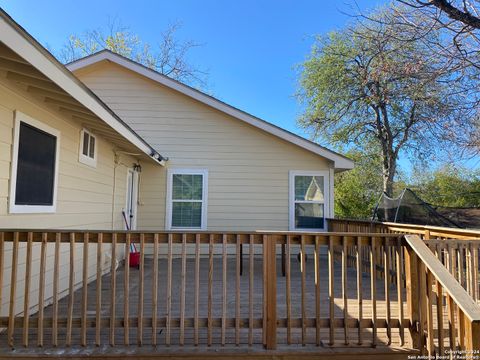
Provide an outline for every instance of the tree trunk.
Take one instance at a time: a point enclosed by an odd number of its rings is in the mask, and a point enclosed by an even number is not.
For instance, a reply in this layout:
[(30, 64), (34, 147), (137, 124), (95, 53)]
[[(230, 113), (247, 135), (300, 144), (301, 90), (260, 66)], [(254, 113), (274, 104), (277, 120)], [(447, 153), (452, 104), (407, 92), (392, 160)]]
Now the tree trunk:
[(384, 155), (383, 168), (383, 190), (389, 197), (393, 197), (393, 192), (394, 178), (396, 170), (396, 159), (393, 157), (387, 157), (387, 159)]

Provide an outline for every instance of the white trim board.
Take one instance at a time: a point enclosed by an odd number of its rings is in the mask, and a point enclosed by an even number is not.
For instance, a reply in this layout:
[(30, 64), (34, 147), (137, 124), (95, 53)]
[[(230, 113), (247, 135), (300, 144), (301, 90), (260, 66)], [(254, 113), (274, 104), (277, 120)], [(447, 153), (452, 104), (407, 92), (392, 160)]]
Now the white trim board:
[(36, 69), (42, 73), (76, 100), (92, 112), (119, 134), (154, 161), (160, 165), (164, 165), (164, 161), (160, 154), (128, 126), (104, 103), (99, 98), (60, 63), (42, 46), (29, 34), (12, 19), (8, 16), (9, 15), (0, 8), (0, 41), (28, 62)]
[(354, 165), (353, 161), (339, 154), (272, 124), (249, 114), (223, 102), (211, 96), (179, 82), (131, 60), (107, 50), (103, 50), (94, 54), (75, 61), (66, 65), (67, 69), (73, 72), (85, 68), (102, 61), (109, 61), (128, 69), (171, 89), (172, 89), (209, 106), (226, 114), (236, 118), (277, 137), (294, 144), (323, 157), (333, 162), (335, 168), (340, 171), (345, 170), (352, 169)]

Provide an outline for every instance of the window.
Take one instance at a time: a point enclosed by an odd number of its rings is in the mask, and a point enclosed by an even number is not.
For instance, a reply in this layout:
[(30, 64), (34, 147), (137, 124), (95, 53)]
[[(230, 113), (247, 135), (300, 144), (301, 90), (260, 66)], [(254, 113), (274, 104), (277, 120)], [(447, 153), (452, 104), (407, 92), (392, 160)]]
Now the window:
[(12, 164), (12, 170), (10, 194), (10, 213), (16, 213), (55, 212), (56, 190), (58, 168), (59, 146), (59, 132), (17, 111), (14, 133), (14, 146)]
[(316, 172), (298, 172), (290, 172), (290, 230), (314, 230), (312, 231), (325, 230), (326, 222), (325, 217), (328, 212), (328, 199), (329, 195), (328, 176), (328, 171)]
[(206, 229), (207, 185), (207, 180), (208, 172), (205, 170), (168, 169), (167, 198), (167, 215), (166, 224), (167, 229)]
[(79, 161), (87, 165), (95, 167), (96, 165), (97, 154), (96, 143), (96, 137), (90, 132), (84, 129), (80, 133), (80, 144)]

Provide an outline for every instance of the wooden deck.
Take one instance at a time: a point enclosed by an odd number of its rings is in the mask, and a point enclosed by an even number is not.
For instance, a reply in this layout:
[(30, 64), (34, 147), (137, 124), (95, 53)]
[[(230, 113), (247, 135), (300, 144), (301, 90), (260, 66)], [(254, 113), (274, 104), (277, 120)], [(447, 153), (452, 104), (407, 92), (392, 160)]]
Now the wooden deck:
[[(291, 255), (291, 344), (302, 344), (301, 313), (301, 270), (297, 256)], [(391, 330), (391, 344), (388, 339), (386, 324), (379, 323), (374, 341), (371, 329), (361, 329), (362, 344), (358, 344), (359, 328), (349, 328), (347, 334), (348, 346), (370, 348), (374, 342), (379, 347), (390, 345), (397, 348), (402, 344), (398, 327)], [(216, 319), (212, 332), (212, 346), (221, 344), (222, 292), (222, 258), (214, 258), (214, 266), (212, 310), (211, 318)], [(194, 345), (194, 336), (192, 323), (188, 320), (194, 317), (193, 303), (195, 283), (194, 266), (194, 258), (186, 258), (186, 276), (185, 311), (186, 327), (184, 335), (186, 345)], [(281, 263), (277, 260), (277, 314), (278, 320), (277, 340), (279, 345), (287, 344), (286, 313), (286, 278), (281, 275)], [(344, 300), (341, 284), (342, 280), (341, 262), (336, 261), (334, 271), (335, 317), (339, 323), (334, 335), (338, 343), (335, 347), (342, 348), (345, 343), (345, 332), (343, 328)], [(305, 288), (306, 300), (305, 315), (307, 319), (315, 318), (315, 274), (312, 254), (308, 254), (306, 264), (306, 279)], [(320, 318), (329, 319), (328, 261), (326, 251), (322, 251), (320, 258)], [(262, 319), (263, 274), (261, 257), (256, 257), (254, 263), (254, 271), (253, 318)], [(352, 321), (359, 318), (359, 305), (357, 295), (357, 279), (356, 270), (349, 268), (347, 272), (347, 314)], [(167, 317), (167, 259), (160, 259), (158, 265), (158, 318)], [(208, 257), (202, 257), (200, 261), (200, 286), (199, 319), (208, 318), (208, 280), (209, 264)], [(227, 318), (235, 318), (236, 264), (235, 257), (231, 256), (227, 261)], [(133, 322), (138, 318), (140, 282), (139, 270), (131, 267), (129, 285), (129, 315)], [(144, 263), (144, 279), (143, 312), (145, 316), (151, 316), (152, 308), (152, 289), (153, 259), (147, 256)], [(248, 304), (250, 268), (246, 265), (240, 283), (240, 317), (248, 320), (249, 314)], [(363, 319), (372, 319), (371, 280), (368, 274), (362, 274), (362, 315)], [(385, 281), (377, 278), (376, 285), (376, 319), (387, 319), (387, 308), (385, 298)], [(117, 270), (116, 312), (120, 317), (124, 310), (124, 268), (122, 264)], [(108, 320), (110, 308), (110, 290), (111, 279), (109, 274), (102, 277), (102, 300), (101, 317)], [(180, 283), (174, 281), (172, 285), (171, 314), (173, 319), (180, 319), (180, 308), (181, 290)], [(94, 316), (96, 311), (96, 282), (91, 282), (87, 288), (88, 300), (87, 315)], [(392, 283), (390, 287), (390, 319), (399, 319), (399, 306), (396, 296), (396, 285)], [(80, 317), (82, 312), (82, 289), (78, 289), (74, 295), (74, 317)], [(253, 346), (262, 344), (262, 324), (259, 320), (252, 331)], [(152, 327), (143, 325), (143, 346), (152, 345)], [(306, 343), (316, 345), (316, 329), (310, 325), (306, 330)], [(236, 344), (235, 327), (226, 327), (226, 344)], [(166, 327), (159, 327), (157, 331), (158, 348), (165, 346)], [(59, 317), (68, 312), (69, 296), (59, 300)], [(51, 327), (44, 327), (44, 348), (52, 347)], [(129, 327), (129, 344), (138, 344), (138, 331), (136, 327)], [(172, 261), (172, 274), (180, 274), (182, 269), (182, 260), (175, 257)], [(18, 351), (22, 349), (22, 329), (15, 329), (14, 342)], [(180, 329), (173, 327), (171, 331), (171, 346), (179, 345)], [(87, 328), (87, 345), (95, 346), (95, 328)], [(319, 331), (323, 347), (328, 347), (329, 339), (329, 328)], [(240, 344), (248, 343), (249, 327), (241, 327), (240, 332)], [(207, 328), (199, 328), (199, 345), (207, 345)], [(101, 344), (109, 344), (109, 329), (106, 327), (101, 329)], [(73, 328), (72, 343), (78, 345), (81, 341), (80, 328)], [(64, 345), (66, 341), (64, 327), (60, 326), (58, 336), (59, 346)], [(38, 335), (37, 328), (29, 328), (29, 336), (31, 343), (35, 343)], [(115, 335), (119, 342), (123, 342), (124, 332), (123, 328), (116, 328)], [(46, 318), (53, 316), (51, 304), (43, 310)], [(7, 342), (5, 332), (0, 337), (2, 348), (6, 349)], [(404, 334), (407, 349), (410, 340), (407, 329)], [(33, 314), (30, 321), (35, 324), (38, 314)]]
[[(8, 245), (11, 250), (11, 272), (0, 250), (0, 273), (7, 267), (9, 276), (0, 276), (0, 281), (8, 281), (8, 300), (8, 316), (0, 316), (0, 339), (0, 358), (57, 357), (79, 358), (88, 356), (146, 358), (154, 356), (208, 358), (212, 356), (227, 358), (239, 356), (257, 358), (339, 357), (360, 359), (373, 357), (405, 358), (413, 354), (444, 354), (445, 350), (480, 349), (480, 308), (475, 301), (478, 277), (469, 275), (469, 271), (477, 268), (477, 243), (463, 243), (456, 251), (449, 242), (449, 252), (440, 251), (441, 244), (433, 244), (433, 252), (419, 236), (393, 233), (334, 233), (312, 234), (271, 233), (90, 232), (74, 231), (12, 231), (0, 232), (0, 249)], [(131, 241), (138, 244), (144, 257), (139, 269), (114, 261), (124, 248), (128, 260)], [(40, 264), (32, 265), (33, 244), (40, 253)], [(19, 255), (21, 244), (26, 253), (26, 261)], [(50, 276), (49, 289), (45, 290), (45, 275)], [(468, 255), (466, 267), (462, 261), (464, 253)], [(30, 289), (34, 284), (39, 290), (37, 294)], [(35, 304), (43, 304), (36, 314)], [(154, 254), (145, 256), (147, 247)], [(285, 262), (279, 251), (284, 248)], [(46, 253), (53, 254), (48, 263)], [(463, 280), (457, 281), (455, 273)]]

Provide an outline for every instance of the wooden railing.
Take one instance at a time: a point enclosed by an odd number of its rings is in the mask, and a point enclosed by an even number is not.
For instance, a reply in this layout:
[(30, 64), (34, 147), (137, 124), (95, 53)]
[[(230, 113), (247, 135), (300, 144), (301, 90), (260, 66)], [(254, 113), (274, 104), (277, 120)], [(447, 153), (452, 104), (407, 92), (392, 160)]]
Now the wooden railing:
[[(426, 244), (442, 263), (467, 291), (474, 300), (479, 301), (480, 297), (479, 280), (480, 282), (480, 230), (470, 229), (462, 229), (442, 227), (407, 224), (373, 222), (357, 220), (329, 219), (329, 229), (332, 231), (342, 231), (392, 233), (415, 234), (425, 241)], [(383, 269), (381, 269), (380, 276), (383, 276)], [(368, 264), (368, 258), (364, 261)]]
[(480, 230), (470, 229), (464, 229), (424, 225), (406, 224), (386, 222), (378, 222), (362, 220), (338, 219), (328, 219), (328, 230), (332, 232), (340, 232), (391, 233), (415, 234), (426, 240), (433, 239), (454, 239), (463, 240), (480, 239)]
[[(50, 332), (49, 345), (58, 346), (101, 344), (106, 342), (113, 346), (117, 344), (128, 345), (132, 343), (158, 345), (158, 332), (163, 331), (164, 345), (172, 344), (174, 329), (179, 331), (174, 335), (179, 345), (184, 345), (186, 328), (193, 330), (193, 344), (199, 344), (199, 329), (206, 329), (206, 345), (212, 345), (212, 331), (220, 329), (221, 345), (225, 344), (227, 327), (236, 329), (235, 342), (239, 344), (239, 328), (248, 328), (248, 344), (253, 342), (253, 333), (265, 326), (265, 316), (254, 311), (254, 307), (263, 301), (257, 295), (254, 280), (254, 251), (250, 253), (250, 273), (248, 281), (248, 318), (240, 317), (239, 270), (239, 247), (241, 243), (249, 245), (254, 250), (256, 245), (267, 247), (267, 236), (259, 234), (222, 234), (107, 232), (74, 232), (3, 231), (0, 237), (0, 258), (0, 275), (4, 269), (10, 271), (8, 315), (0, 318), (0, 327), (6, 327), (7, 344), (11, 347), (30, 344), (30, 329), (36, 330), (37, 346), (47, 345), (45, 330)], [(232, 249), (234, 253), (228, 256), (236, 258), (235, 279), (235, 315), (227, 314), (227, 248)], [(39, 272), (38, 299), (31, 299), (31, 287), (32, 247), (38, 242), (41, 250)], [(50, 316), (46, 318), (44, 309), (47, 304), (45, 296), (45, 274), (47, 270), (46, 252), (54, 254), (49, 265), (49, 271), (53, 272)], [(138, 270), (129, 268), (131, 243), (136, 243), (140, 250), (141, 258)], [(59, 275), (62, 270), (66, 272), (67, 285), (59, 284)], [(19, 252), (26, 247), (26, 263), (19, 262)], [(151, 247), (151, 257), (147, 275), (146, 247)], [(187, 252), (194, 260), (187, 276)], [(11, 256), (12, 261), (6, 269), (4, 252)], [(95, 270), (92, 278), (90, 264), (94, 252)], [(111, 264), (106, 264), (102, 259), (107, 252)], [(22, 280), (17, 276), (20, 267), (25, 276)], [(216, 261), (214, 273), (214, 260), (219, 254), (221, 259), (220, 265)], [(39, 311), (30, 317), (32, 305)], [(24, 280), (25, 288), (19, 289), (17, 284)], [(124, 259), (124, 266), (118, 267), (119, 258)], [(105, 267), (110, 271), (108, 277), (104, 277)], [(187, 307), (186, 298), (187, 292), (191, 296)], [(61, 344), (59, 340), (60, 333), (65, 334)], [(23, 329), (22, 334), (17, 333), (15, 329)], [(19, 298), (23, 303), (23, 307), (19, 307)], [(186, 279), (193, 274), (194, 280)], [(218, 278), (222, 279), (217, 289)]]
[(480, 240), (437, 239), (433, 240), (423, 240), (428, 247), (449, 271), (475, 301), (480, 300), (479, 278), (480, 268), (479, 260)]
[[(432, 354), (447, 349), (474, 349), (479, 345), (479, 308), (420, 238), (386, 233), (348, 233), (344, 232), (303, 234), (266, 232), (240, 233), (50, 231), (0, 230), (0, 330), (0, 348), (60, 347), (105, 345), (140, 346), (144, 345), (165, 346), (222, 346), (226, 345), (249, 346), (262, 343), (266, 349), (296, 344), (319, 346), (395, 345), (418, 349)], [(132, 242), (141, 250), (139, 269), (129, 267), (129, 253)], [(285, 278), (281, 274), (281, 246), (285, 247)], [(242, 253), (246, 264), (241, 275)], [(437, 317), (434, 322), (432, 313), (434, 307)], [(381, 269), (390, 269), (381, 277)], [(444, 314), (452, 317), (444, 321)]]
[(420, 238), (416, 235), (405, 235), (408, 246), (406, 258), (407, 300), (409, 317), (411, 322), (414, 346), (424, 354), (431, 356), (448, 356), (452, 358), (464, 357), (470, 359), (477, 358), (480, 350), (480, 307), (451, 274)]
[[(0, 327), (6, 328), (6, 332), (0, 335), (0, 344), (13, 348), (33, 346), (142, 345), (244, 345), (263, 344), (268, 349), (275, 349), (278, 343), (312, 345), (358, 344), (405, 343), (404, 330), (410, 325), (404, 314), (405, 287), (403, 281), (393, 281), (391, 277), (377, 280), (375, 263), (364, 273), (360, 256), (364, 250), (372, 254), (382, 251), (382, 263), (394, 263), (400, 280), (403, 275), (402, 237), (395, 234), (367, 234), (217, 233), (37, 231), (2, 231), (0, 235), (0, 269), (6, 276), (0, 276), (0, 288), (9, 291), (0, 295), (1, 308)], [(136, 243), (142, 253), (139, 269), (129, 267), (130, 243)], [(347, 269), (347, 251), (356, 251), (357, 267), (353, 270)], [(285, 277), (281, 276), (281, 246), (285, 246)], [(241, 245), (247, 263), (241, 276)], [(339, 263), (333, 260), (337, 252), (341, 253)], [(124, 266), (117, 264), (120, 258), (125, 259)], [(398, 329), (396, 337), (392, 336), (392, 329)]]

